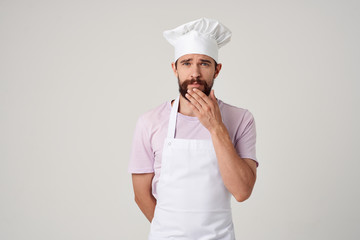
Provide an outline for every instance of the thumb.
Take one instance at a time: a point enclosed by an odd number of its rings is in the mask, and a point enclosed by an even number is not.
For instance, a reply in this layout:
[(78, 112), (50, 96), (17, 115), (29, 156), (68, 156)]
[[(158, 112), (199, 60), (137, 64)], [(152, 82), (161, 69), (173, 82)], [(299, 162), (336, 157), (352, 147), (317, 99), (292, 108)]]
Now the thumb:
[(216, 96), (215, 98), (214, 90), (211, 90), (210, 94), (210, 98), (215, 101), (216, 101)]

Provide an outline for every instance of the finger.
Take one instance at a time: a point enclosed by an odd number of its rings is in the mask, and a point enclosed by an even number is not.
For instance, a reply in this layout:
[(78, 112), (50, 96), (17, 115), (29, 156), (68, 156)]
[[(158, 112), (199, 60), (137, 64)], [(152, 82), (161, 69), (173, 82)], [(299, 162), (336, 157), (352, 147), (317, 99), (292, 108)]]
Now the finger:
[(189, 89), (189, 94), (199, 102), (201, 106), (205, 107), (208, 103), (207, 98), (209, 97), (207, 96), (203, 93), (203, 92), (196, 88), (192, 89), (194, 90)]
[(204, 101), (204, 102), (208, 103), (211, 102), (208, 96), (202, 91), (196, 88), (194, 88), (193, 91), (201, 97)]
[(217, 109), (219, 109), (219, 106), (218, 101), (215, 95), (214, 90), (211, 90), (210, 95), (210, 97), (213, 102), (214, 107)]
[(197, 108), (189, 101), (186, 101), (186, 105), (190, 108), (195, 116), (195, 117), (199, 118), (201, 114)]
[[(202, 106), (205, 111), (216, 108), (217, 101), (214, 101), (209, 94), (209, 97), (204, 93), (202, 91), (195, 88), (193, 91), (202, 99), (200, 100), (198, 100)], [(194, 96), (195, 98), (197, 97), (195, 96)]]
[(210, 95), (210, 97), (214, 104), (215, 104), (219, 103), (217, 101), (217, 99), (215, 95), (214, 90), (211, 90)]
[(213, 100), (216, 100), (214, 92), (214, 90), (211, 90), (210, 94), (210, 98)]
[(200, 103), (189, 93), (186, 93), (185, 97), (186, 95), (186, 97), (189, 101), (188, 103), (192, 106), (195, 108), (193, 110), (197, 109), (195, 110), (200, 111), (202, 107)]

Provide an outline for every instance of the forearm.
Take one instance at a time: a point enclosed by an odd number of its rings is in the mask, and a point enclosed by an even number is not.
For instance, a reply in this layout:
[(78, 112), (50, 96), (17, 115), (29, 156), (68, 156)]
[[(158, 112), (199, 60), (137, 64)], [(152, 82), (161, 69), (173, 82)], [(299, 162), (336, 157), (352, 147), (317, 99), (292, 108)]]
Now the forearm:
[(251, 194), (256, 178), (256, 173), (251, 168), (247, 162), (238, 155), (234, 147), (227, 130), (224, 124), (219, 124), (216, 128), (212, 129), (211, 134), (212, 140), (218, 161), (219, 168), (224, 184), (231, 194), (235, 197), (237, 201), (243, 201), (247, 199)]
[(154, 214), (155, 207), (156, 203), (156, 200), (152, 194), (152, 180), (154, 176), (154, 173), (148, 173), (146, 174), (132, 174), (132, 178), (135, 198), (135, 200), (137, 204), (143, 213), (150, 222), (152, 221)]
[(156, 200), (151, 193), (150, 194), (144, 195), (143, 195), (140, 197), (135, 195), (135, 200), (137, 204), (147, 219), (151, 222), (154, 216), (154, 213), (156, 204)]

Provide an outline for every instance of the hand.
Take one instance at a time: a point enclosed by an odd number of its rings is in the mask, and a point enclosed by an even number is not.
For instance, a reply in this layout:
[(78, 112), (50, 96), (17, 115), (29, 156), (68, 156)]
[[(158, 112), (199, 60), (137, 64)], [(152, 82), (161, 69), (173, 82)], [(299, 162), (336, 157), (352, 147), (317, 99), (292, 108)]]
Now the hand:
[(189, 89), (185, 97), (190, 101), (186, 101), (189, 107), (205, 128), (206, 127), (210, 132), (210, 133), (219, 127), (223, 126), (221, 114), (218, 103), (214, 94), (214, 90), (211, 90), (209, 97), (197, 88), (193, 89)]

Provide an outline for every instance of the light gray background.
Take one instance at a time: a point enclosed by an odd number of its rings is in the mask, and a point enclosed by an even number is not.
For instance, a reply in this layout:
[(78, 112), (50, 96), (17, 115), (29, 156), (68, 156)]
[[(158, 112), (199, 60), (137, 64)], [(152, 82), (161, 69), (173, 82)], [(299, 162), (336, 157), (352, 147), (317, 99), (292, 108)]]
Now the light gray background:
[(256, 186), (250, 199), (243, 203), (233, 203), (233, 216), (238, 239), (264, 240), (297, 239), (359, 239), (359, 159), (359, 124), (360, 6), (359, 1), (330, 0), (296, 1), (291, 0), (227, 1), (88, 1), (74, 0), (38, 1), (0, 0), (0, 240), (121, 239), (145, 239), (150, 225), (134, 203), (130, 176), (127, 171), (132, 136), (137, 118), (142, 113), (177, 95), (177, 83), (170, 67), (174, 49), (162, 38), (162, 31), (204, 16), (218, 19), (233, 31), (233, 40), (220, 51), (220, 59), (224, 67), (214, 86), (217, 96), (228, 103), (248, 109), (255, 115), (258, 134), (257, 154), (260, 164)]

